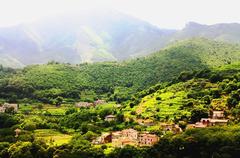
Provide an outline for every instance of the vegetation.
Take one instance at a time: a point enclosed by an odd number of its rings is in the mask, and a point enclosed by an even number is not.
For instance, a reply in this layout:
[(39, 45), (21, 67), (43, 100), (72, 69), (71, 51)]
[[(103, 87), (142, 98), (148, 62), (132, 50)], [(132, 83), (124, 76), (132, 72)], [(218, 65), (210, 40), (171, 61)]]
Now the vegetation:
[(63, 64), (59, 64), (55, 62), (51, 62), (46, 65), (38, 65), (28, 66), (22, 70), (20, 70), (15, 74), (4, 77), (0, 83), (0, 97), (15, 101), (21, 99), (28, 100), (26, 99), (41, 101), (39, 102), (54, 104), (59, 104), (59, 97), (62, 97), (66, 99), (65, 101), (70, 102), (76, 100), (83, 100), (92, 101), (98, 98), (105, 98), (119, 102), (122, 102), (130, 99), (129, 95), (154, 85), (159, 82), (169, 82), (178, 76), (180, 72), (191, 72), (204, 69), (209, 69), (234, 62), (240, 60), (240, 50), (239, 46), (212, 41), (205, 39), (193, 39), (180, 42), (178, 42), (169, 46), (163, 50), (147, 57), (121, 62), (105, 62), (101, 63), (73, 65)]
[[(86, 158), (113, 158), (128, 157), (149, 158), (155, 157), (168, 158), (191, 157), (239, 157), (240, 105), (240, 65), (238, 56), (240, 52), (238, 46), (211, 41), (204, 39), (196, 39), (188, 41), (179, 42), (151, 56), (119, 63), (113, 62), (91, 64), (71, 65), (52, 62), (46, 65), (39, 65), (29, 66), (21, 70), (13, 70), (1, 68), (0, 91), (1, 102), (19, 102), (19, 109), (17, 113), (8, 110), (4, 113), (0, 113), (0, 158), (75, 158), (79, 157)], [(122, 148), (114, 148), (111, 144), (95, 145), (91, 142), (103, 133), (122, 130), (127, 128), (133, 128), (139, 131), (147, 131), (159, 136), (160, 140), (156, 145), (149, 147), (126, 146)], [(210, 110), (224, 110), (226, 116), (230, 121), (228, 126), (219, 126), (203, 129), (185, 129), (187, 124), (195, 123), (203, 117), (207, 117)], [(164, 131), (160, 127), (161, 123), (174, 123), (180, 126), (185, 131), (179, 134)], [(79, 101), (92, 102), (98, 99), (106, 99), (107, 103), (94, 106), (77, 108), (73, 105)], [(104, 119), (109, 115), (117, 116), (115, 121), (108, 121)]]

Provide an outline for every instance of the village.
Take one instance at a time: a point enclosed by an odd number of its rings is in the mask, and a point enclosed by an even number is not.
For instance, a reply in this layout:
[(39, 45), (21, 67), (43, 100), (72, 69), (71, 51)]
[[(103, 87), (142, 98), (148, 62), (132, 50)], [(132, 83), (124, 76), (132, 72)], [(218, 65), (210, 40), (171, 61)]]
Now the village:
[[(151, 146), (155, 144), (159, 141), (160, 137), (155, 134), (150, 133), (145, 131), (146, 132), (140, 132), (136, 130), (129, 128), (131, 129), (125, 129), (121, 131), (116, 131), (107, 133), (103, 133), (100, 137), (97, 138), (91, 143), (96, 144), (103, 144), (112, 143), (113, 146), (118, 147), (124, 147), (125, 145), (142, 146)], [(200, 122), (196, 122), (195, 124), (189, 124), (187, 125), (187, 129), (194, 128), (206, 128), (206, 127), (227, 125), (229, 119), (225, 119), (224, 111), (212, 111), (210, 112), (209, 113), (209, 118), (201, 118)], [(177, 134), (182, 132), (183, 131), (177, 124), (171, 123), (160, 123), (160, 129), (164, 132), (162, 133), (171, 132), (174, 134)], [(116, 117), (113, 115), (109, 115), (105, 117), (105, 121), (115, 121)], [(138, 124), (142, 125), (141, 123)], [(151, 126), (151, 124), (148, 125)]]
[[(145, 131), (136, 131), (138, 130), (131, 128), (127, 128), (129, 129), (125, 129), (118, 131), (112, 131), (104, 133), (103, 133), (98, 137), (92, 141), (92, 144), (97, 145), (106, 144), (111, 143), (112, 146), (117, 147), (123, 147), (127, 145), (140, 146), (151, 146), (157, 143), (160, 139), (161, 135), (159, 135)], [(209, 113), (209, 117), (207, 118), (201, 118), (200, 121), (193, 124), (188, 124), (185, 129), (196, 128), (205, 128), (219, 125), (219, 126), (223, 125), (227, 125), (228, 121), (225, 116), (224, 111), (210, 111)], [(164, 135), (168, 132), (175, 134), (181, 133), (183, 130), (177, 124), (169, 122), (160, 122), (162, 123), (158, 123), (159, 127), (159, 131), (160, 129)], [(79, 102), (75, 104), (75, 107), (80, 108), (88, 108), (92, 107), (94, 108), (98, 105), (104, 104), (108, 102), (101, 100), (97, 100), (92, 103), (86, 102)], [(0, 105), (0, 113), (8, 112), (9, 110), (15, 113), (17, 113), (19, 109), (19, 105), (17, 104), (3, 103), (5, 104)], [(137, 123), (142, 126), (155, 126), (157, 125), (152, 122), (154, 121), (144, 120), (136, 120)], [(106, 115), (104, 120), (107, 122), (113, 122), (117, 120), (116, 116), (112, 114), (108, 115)], [(16, 136), (18, 136), (19, 132), (20, 129), (16, 129)], [(118, 104), (116, 107), (120, 107), (122, 106)]]
[(113, 146), (118, 147), (122, 147), (126, 145), (143, 146), (149, 146), (153, 145), (158, 142), (159, 138), (157, 135), (148, 133), (146, 132), (139, 132), (136, 130), (129, 128), (131, 129), (126, 129), (121, 131), (117, 131), (103, 134), (92, 142), (94, 144), (101, 144), (112, 143)]

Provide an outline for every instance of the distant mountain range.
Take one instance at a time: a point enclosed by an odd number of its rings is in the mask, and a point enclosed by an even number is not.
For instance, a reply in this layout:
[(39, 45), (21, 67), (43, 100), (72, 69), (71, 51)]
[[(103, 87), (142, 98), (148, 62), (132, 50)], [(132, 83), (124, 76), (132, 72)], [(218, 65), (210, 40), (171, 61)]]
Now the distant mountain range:
[(146, 55), (156, 51), (164, 47), (168, 44), (175, 41), (195, 37), (203, 37), (212, 39), (240, 43), (240, 24), (233, 23), (231, 24), (201, 25), (193, 22), (187, 24), (183, 30), (179, 30), (161, 29), (146, 22), (138, 19), (118, 12), (110, 11), (101, 11), (99, 12), (82, 14), (80, 15), (66, 15), (44, 19), (38, 21), (30, 24), (25, 24), (4, 28), (0, 28), (0, 64), (9, 67), (21, 67), (32, 64), (41, 64), (46, 63), (52, 60), (56, 61), (76, 64), (84, 62), (112, 61), (117, 60), (122, 60)]
[(239, 43), (240, 41), (240, 24), (238, 23), (223, 23), (212, 25), (204, 25), (193, 22), (189, 22), (185, 27), (184, 29), (177, 31), (176, 32), (173, 36), (172, 38), (173, 40), (178, 39), (184, 39), (196, 37), (202, 37), (214, 40), (217, 40), (227, 42)]

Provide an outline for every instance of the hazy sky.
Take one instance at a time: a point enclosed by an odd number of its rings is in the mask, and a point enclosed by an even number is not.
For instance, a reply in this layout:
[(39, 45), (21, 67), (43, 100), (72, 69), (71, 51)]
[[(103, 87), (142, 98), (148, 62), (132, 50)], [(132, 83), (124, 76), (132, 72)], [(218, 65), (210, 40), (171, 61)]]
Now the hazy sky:
[(85, 0), (17, 0), (0, 0), (0, 26), (5, 26), (12, 25), (39, 19), (46, 16), (50, 16), (65, 13), (75, 13), (89, 9), (102, 8), (102, 7), (114, 9), (129, 14), (147, 21), (162, 28), (182, 28), (188, 21), (193, 21), (205, 24), (211, 24), (223, 22), (240, 22), (240, 0)]

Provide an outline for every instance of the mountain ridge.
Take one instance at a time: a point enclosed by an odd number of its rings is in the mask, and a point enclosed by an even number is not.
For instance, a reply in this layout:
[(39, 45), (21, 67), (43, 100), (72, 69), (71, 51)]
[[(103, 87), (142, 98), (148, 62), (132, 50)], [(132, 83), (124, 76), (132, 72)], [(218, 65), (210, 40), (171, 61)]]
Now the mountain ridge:
[(82, 16), (77, 15), (73, 17), (65, 16), (46, 19), (30, 24), (21, 25), (14, 27), (0, 29), (0, 45), (3, 49), (0, 51), (0, 55), (6, 53), (14, 58), (19, 60), (23, 65), (48, 63), (48, 61), (55, 60), (61, 62), (69, 62), (75, 64), (83, 62), (108, 61), (111, 60), (122, 60), (141, 55), (145, 55), (159, 49), (164, 41), (160, 40), (164, 35), (164, 37), (172, 32), (167, 30), (162, 30), (141, 20), (116, 12), (109, 14), (106, 12), (102, 12), (97, 14)]
[(33, 23), (19, 25), (15, 26), (0, 28), (0, 63), (6, 67), (21, 68), (27, 65), (36, 64), (44, 64), (50, 61), (55, 61), (65, 63), (77, 64), (87, 62), (112, 61), (116, 61), (145, 56), (161, 49), (176, 41), (200, 37), (232, 43), (240, 43), (240, 24), (236, 23), (225, 23), (213, 25), (204, 25), (193, 22), (188, 23), (182, 30), (162, 29), (147, 22), (128, 15), (113, 11), (110, 12), (106, 11), (105, 12), (91, 13), (80, 15), (65, 15), (57, 17), (46, 18)]

